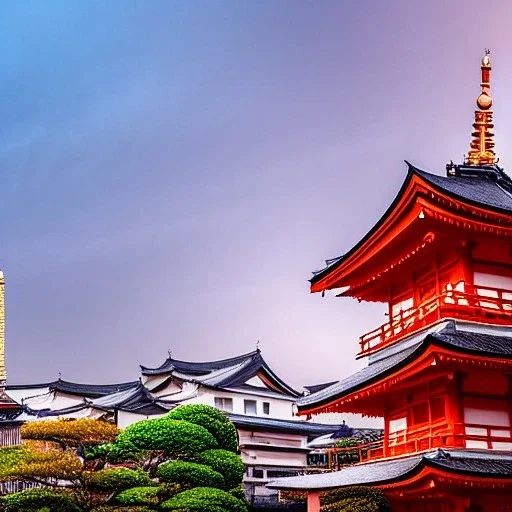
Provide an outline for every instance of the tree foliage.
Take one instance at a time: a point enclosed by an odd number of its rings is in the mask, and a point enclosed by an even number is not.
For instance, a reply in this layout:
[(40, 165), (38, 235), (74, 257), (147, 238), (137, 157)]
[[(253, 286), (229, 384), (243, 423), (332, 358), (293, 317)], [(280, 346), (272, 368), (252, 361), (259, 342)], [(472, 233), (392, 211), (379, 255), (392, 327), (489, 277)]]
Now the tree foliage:
[(218, 443), (219, 448), (234, 452), (238, 450), (237, 432), (235, 427), (229, 420), (226, 414), (221, 411), (202, 404), (192, 404), (190, 405), (183, 405), (176, 408), (169, 413), (168, 417), (175, 420), (184, 420), (202, 426), (211, 433)]
[(391, 508), (386, 498), (382, 492), (376, 488), (361, 486), (352, 486), (333, 490), (324, 494), (321, 499), (321, 512), (391, 512)]
[(224, 477), (220, 473), (205, 465), (191, 462), (179, 461), (170, 461), (160, 465), (157, 470), (157, 475), (161, 481), (176, 483), (191, 487), (210, 487), (225, 488)]
[(229, 490), (239, 486), (243, 478), (245, 470), (244, 464), (239, 456), (229, 451), (218, 449), (211, 450), (208, 450), (198, 455), (198, 461), (203, 464), (208, 466), (219, 473), (224, 477), (225, 485), (225, 489)]
[(185, 491), (166, 501), (162, 505), (162, 510), (175, 510), (191, 512), (197, 511), (200, 512), (247, 512), (247, 504), (243, 501), (239, 500), (229, 493), (221, 490), (208, 487), (196, 487)]
[(113, 424), (103, 421), (84, 418), (75, 420), (70, 419), (45, 420), (26, 423), (22, 426), (21, 433), (23, 439), (40, 440), (49, 441), (70, 446), (104, 443), (114, 441), (119, 433), (119, 429)]
[(177, 457), (190, 457), (209, 449), (216, 448), (218, 444), (214, 437), (204, 427), (182, 420), (173, 420), (165, 416), (164, 418), (140, 421), (129, 426), (118, 436), (116, 443), (119, 447), (128, 446), (133, 446), (138, 449), (161, 451), (170, 456)]
[(81, 508), (74, 502), (72, 495), (64, 492), (45, 489), (30, 489), (20, 492), (6, 495), (2, 497), (2, 504), (5, 511), (30, 511), (32, 512), (40, 510), (44, 507), (48, 508), (53, 512), (80, 512)]
[(73, 480), (79, 475), (82, 469), (82, 463), (76, 453), (70, 449), (63, 451), (52, 445), (46, 446), (43, 451), (36, 443), (28, 442), (21, 446), (13, 448), (0, 449), (0, 480), (20, 480), (27, 479), (43, 481), (48, 478)]
[(145, 487), (133, 487), (122, 492), (116, 496), (116, 501), (124, 505), (130, 506), (137, 505), (156, 506), (158, 503), (158, 497), (159, 487), (147, 486)]
[(122, 467), (118, 468), (109, 468), (98, 471), (94, 473), (91, 479), (91, 484), (99, 489), (115, 492), (119, 492), (132, 487), (144, 487), (156, 485), (145, 472), (140, 469), (133, 470), (129, 468)]
[(23, 446), (0, 449), (0, 481), (17, 480), (36, 483), (42, 487), (0, 497), (0, 510), (10, 511), (65, 512), (144, 512), (160, 510), (174, 510), (175, 505), (183, 512), (192, 512), (201, 508), (201, 512), (247, 512), (240, 485), (244, 471), (243, 463), (236, 453), (236, 433), (225, 415), (209, 406), (194, 406), (177, 407), (175, 414), (134, 424), (120, 433), (115, 426), (96, 420), (62, 420), (34, 422), (23, 426)]

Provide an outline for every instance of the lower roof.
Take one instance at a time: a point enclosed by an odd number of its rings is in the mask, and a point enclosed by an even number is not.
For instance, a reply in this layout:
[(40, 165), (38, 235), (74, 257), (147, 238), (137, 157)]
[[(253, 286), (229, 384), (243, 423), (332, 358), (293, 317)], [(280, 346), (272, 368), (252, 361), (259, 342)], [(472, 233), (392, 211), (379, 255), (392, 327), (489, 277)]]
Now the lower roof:
[(279, 479), (270, 482), (267, 486), (271, 488), (283, 490), (324, 490), (355, 485), (383, 485), (403, 480), (416, 474), (426, 467), (437, 468), (449, 472), (484, 478), (493, 478), (506, 479), (512, 481), (512, 452), (503, 453), (487, 451), (455, 450), (439, 450), (435, 452), (367, 463), (359, 463), (336, 472), (306, 475)]
[(334, 425), (315, 423), (304, 421), (275, 419), (277, 418), (240, 415), (227, 413), (230, 420), (237, 428), (244, 429), (242, 428), (281, 432), (291, 434), (307, 435), (309, 437), (317, 437), (326, 434), (330, 434), (338, 432), (343, 427), (340, 425)]
[(427, 333), (421, 341), (399, 352), (373, 362), (355, 374), (302, 398), (297, 401), (299, 411), (306, 411), (325, 405), (367, 386), (389, 375), (405, 366), (425, 352), (429, 346), (437, 346), (447, 348), (456, 352), (491, 357), (498, 357), (502, 359), (512, 359), (512, 336), (497, 335), (458, 330), (456, 322), (451, 321), (441, 331)]
[(56, 391), (68, 394), (77, 395), (92, 398), (104, 396), (109, 394), (136, 388), (141, 383), (138, 381), (134, 381), (110, 384), (88, 384), (65, 381), (59, 378), (58, 380), (46, 383), (34, 384), (27, 384), (7, 385), (5, 390), (21, 390), (42, 389), (47, 388), (52, 391)]

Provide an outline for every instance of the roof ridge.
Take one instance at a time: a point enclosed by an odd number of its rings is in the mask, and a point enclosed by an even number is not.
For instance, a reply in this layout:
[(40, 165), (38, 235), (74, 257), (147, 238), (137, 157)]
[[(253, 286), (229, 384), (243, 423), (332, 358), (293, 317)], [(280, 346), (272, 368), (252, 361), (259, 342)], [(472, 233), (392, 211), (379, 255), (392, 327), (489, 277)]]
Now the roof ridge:
[(253, 358), (258, 357), (262, 358), (260, 349), (258, 348), (253, 351), (228, 358), (208, 361), (192, 361), (177, 359), (170, 356), (159, 366), (155, 367), (140, 365), (141, 370), (156, 370), (171, 369), (175, 366), (173, 363), (190, 365), (194, 366), (205, 365), (209, 365), (226, 364), (232, 362), (234, 363)]

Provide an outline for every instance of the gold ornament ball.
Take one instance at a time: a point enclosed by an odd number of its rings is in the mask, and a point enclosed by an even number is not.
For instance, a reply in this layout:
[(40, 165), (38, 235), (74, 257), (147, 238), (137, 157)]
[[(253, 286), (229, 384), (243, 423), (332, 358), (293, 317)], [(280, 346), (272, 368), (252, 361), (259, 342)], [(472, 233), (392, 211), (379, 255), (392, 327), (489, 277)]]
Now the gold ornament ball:
[(491, 108), (492, 104), (492, 99), (488, 94), (482, 93), (477, 99), (477, 105), (480, 109), (485, 110)]

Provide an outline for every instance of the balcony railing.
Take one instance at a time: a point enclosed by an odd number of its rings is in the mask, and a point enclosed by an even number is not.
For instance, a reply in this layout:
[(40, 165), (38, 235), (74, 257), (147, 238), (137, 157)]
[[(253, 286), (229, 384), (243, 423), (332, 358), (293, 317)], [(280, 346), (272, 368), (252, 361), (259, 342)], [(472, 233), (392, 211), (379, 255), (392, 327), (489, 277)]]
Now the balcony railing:
[(478, 424), (447, 424), (439, 423), (395, 432), (389, 435), (387, 447), (383, 447), (376, 450), (369, 450), (367, 459), (374, 459), (386, 456), (395, 456), (431, 450), (437, 448), (473, 448), (491, 450), (503, 450), (512, 451), (512, 427), (493, 426)]
[(308, 470), (335, 471), (345, 466), (360, 462), (415, 453), (425, 452), (439, 448), (472, 448), (488, 450), (501, 450), (512, 451), (512, 427), (493, 426), (469, 423), (447, 424), (444, 420), (431, 424), (417, 426), (391, 433), (385, 446), (383, 440), (356, 446), (330, 448), (320, 453), (315, 453), (317, 460), (313, 463), (309, 462)]
[(418, 305), (401, 311), (387, 322), (360, 337), (361, 354), (368, 354), (389, 344), (438, 320), (445, 318), (454, 318), (470, 320), (503, 321), (512, 322), (512, 290), (503, 289), (477, 285), (469, 285), (461, 281), (454, 285), (448, 284), (442, 293)]

